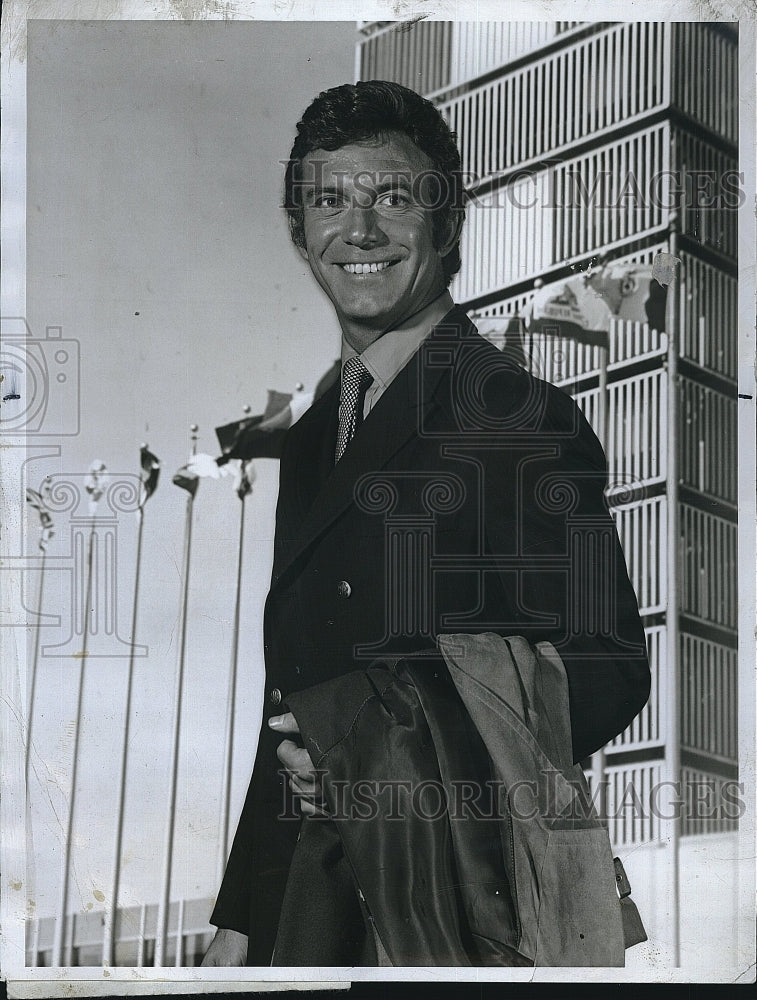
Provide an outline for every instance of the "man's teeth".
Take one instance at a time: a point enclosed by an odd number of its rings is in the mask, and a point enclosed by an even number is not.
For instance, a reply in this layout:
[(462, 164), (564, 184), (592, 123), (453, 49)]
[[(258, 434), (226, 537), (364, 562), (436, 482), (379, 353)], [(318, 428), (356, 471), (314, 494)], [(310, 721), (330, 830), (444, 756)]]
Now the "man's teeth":
[(350, 263), (342, 265), (343, 269), (352, 274), (373, 273), (384, 270), (389, 267), (391, 262), (385, 260), (384, 262), (365, 264), (359, 263), (354, 264)]

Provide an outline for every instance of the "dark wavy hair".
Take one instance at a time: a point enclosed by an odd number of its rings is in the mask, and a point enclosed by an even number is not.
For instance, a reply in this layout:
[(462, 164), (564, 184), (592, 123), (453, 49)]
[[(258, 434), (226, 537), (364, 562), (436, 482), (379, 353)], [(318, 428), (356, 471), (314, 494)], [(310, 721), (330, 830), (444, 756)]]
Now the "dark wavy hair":
[[(437, 189), (433, 197), (433, 233), (436, 247), (442, 246), (451, 212), (456, 211), (464, 217), (464, 193), (461, 174), (461, 161), (455, 136), (436, 107), (412, 90), (393, 82), (374, 80), (339, 86), (320, 93), (302, 115), (285, 173), (284, 200), (292, 241), (300, 248), (305, 248), (305, 240), (301, 185), (301, 162), (314, 149), (334, 150), (351, 143), (383, 138), (391, 132), (404, 134), (432, 161)], [(444, 277), (448, 284), (461, 265), (459, 239), (443, 260)]]

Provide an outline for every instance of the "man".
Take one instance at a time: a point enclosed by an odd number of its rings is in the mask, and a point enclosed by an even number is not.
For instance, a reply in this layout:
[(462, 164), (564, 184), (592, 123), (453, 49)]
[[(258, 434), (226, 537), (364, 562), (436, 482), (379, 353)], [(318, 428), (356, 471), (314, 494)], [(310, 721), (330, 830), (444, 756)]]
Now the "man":
[[(606, 469), (602, 450), (572, 399), (509, 362), (479, 335), (446, 290), (460, 265), (459, 240), (464, 216), (458, 151), (448, 127), (434, 106), (400, 85), (376, 81), (338, 87), (319, 95), (302, 117), (286, 173), (285, 194), (292, 239), (334, 308), (342, 331), (342, 378), (288, 432), (282, 453), (272, 581), (265, 612), (266, 708), (253, 776), (212, 920), (219, 928), (204, 965), (368, 965), (387, 961), (371, 930), (372, 920), (335, 826), (321, 800), (321, 786), (308, 748), (300, 744), (298, 716), (344, 726), (350, 685), (372, 677), (372, 664), (391, 671), (405, 661), (439, 676), (444, 668), (436, 639), (445, 633), (492, 633), (554, 643), (568, 674), (573, 760), (581, 761), (625, 728), (649, 697), (649, 672), (638, 610), (605, 501)], [(290, 792), (298, 801), (304, 819), (292, 819)], [(575, 539), (592, 536), (598, 543), (572, 549)]]

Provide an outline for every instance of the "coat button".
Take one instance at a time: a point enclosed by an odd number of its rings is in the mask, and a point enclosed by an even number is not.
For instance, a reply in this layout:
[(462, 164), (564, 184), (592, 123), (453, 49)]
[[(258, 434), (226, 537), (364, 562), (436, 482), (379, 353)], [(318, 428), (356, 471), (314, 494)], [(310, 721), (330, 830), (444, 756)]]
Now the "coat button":
[(337, 585), (337, 595), (343, 598), (348, 598), (352, 592), (350, 583), (342, 579)]
[(275, 688), (270, 691), (269, 695), (269, 699), (272, 705), (277, 706), (281, 703), (282, 699), (282, 694), (279, 688)]

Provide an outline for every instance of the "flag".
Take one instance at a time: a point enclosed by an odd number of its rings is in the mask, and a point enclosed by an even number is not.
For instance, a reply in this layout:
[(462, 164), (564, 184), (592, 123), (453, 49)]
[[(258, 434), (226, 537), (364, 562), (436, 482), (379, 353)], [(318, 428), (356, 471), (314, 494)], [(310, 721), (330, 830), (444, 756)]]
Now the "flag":
[(184, 468), (189, 474), (199, 478), (207, 478), (218, 479), (232, 474), (232, 470), (225, 467), (220, 469), (215, 458), (209, 454), (205, 453), (197, 453), (192, 456)]
[(186, 490), (193, 496), (196, 494), (200, 479), (205, 478), (219, 479), (233, 474), (232, 468), (227, 465), (219, 467), (217, 460), (208, 453), (197, 453), (192, 456), (187, 463), (178, 470), (173, 479), (174, 484)]
[(611, 315), (609, 308), (604, 299), (588, 284), (587, 275), (579, 275), (539, 288), (524, 310), (524, 317), (528, 331), (567, 337), (591, 344), (606, 345)]
[(93, 460), (89, 469), (89, 474), (85, 482), (85, 489), (90, 498), (89, 507), (89, 512), (90, 516), (95, 516), (97, 505), (103, 494), (108, 480), (106, 465), (101, 460)]
[(39, 545), (40, 549), (45, 550), (47, 545), (54, 535), (54, 524), (50, 513), (46, 505), (47, 496), (50, 488), (47, 482), (40, 493), (30, 488), (26, 489), (26, 500), (32, 507), (38, 511), (41, 531)]
[(267, 404), (263, 414), (249, 417), (215, 429), (222, 453), (217, 461), (220, 467), (232, 459), (248, 460), (254, 458), (280, 458), (285, 431), (295, 423), (312, 403), (315, 394), (299, 390), (291, 395), (269, 389)]
[(173, 484), (187, 491), (194, 498), (199, 484), (199, 477), (196, 472), (190, 470), (189, 465), (184, 465), (174, 475), (172, 480)]
[(641, 265), (628, 262), (610, 263), (586, 279), (588, 283), (607, 305), (613, 318), (625, 321), (647, 323), (654, 329), (661, 332), (665, 329), (666, 285), (673, 277), (674, 268), (658, 258), (671, 258), (669, 254), (658, 254), (652, 265)]
[(141, 491), (139, 507), (142, 508), (146, 502), (156, 490), (158, 484), (160, 469), (160, 461), (154, 454), (149, 451), (147, 446), (143, 445), (140, 450), (140, 460), (141, 470), (140, 474), (141, 484)]
[(665, 330), (667, 287), (674, 279), (676, 265), (680, 260), (669, 253), (658, 252), (651, 265), (628, 262), (612, 262), (596, 270), (539, 288), (525, 312), (527, 326), (530, 331), (569, 337), (585, 343), (605, 345), (612, 319), (630, 322), (646, 323), (658, 331)]
[(248, 494), (252, 491), (252, 485), (256, 477), (253, 460), (238, 460), (238, 468), (235, 480), (235, 488), (239, 499), (243, 501)]
[(197, 479), (206, 478), (218, 479), (230, 476), (234, 476), (234, 487), (240, 499), (244, 499), (251, 491), (255, 476), (252, 460), (243, 461), (239, 459), (232, 459), (219, 466), (218, 461), (210, 455), (205, 453), (198, 453), (191, 458), (187, 464), (178, 472), (185, 478), (193, 477)]

